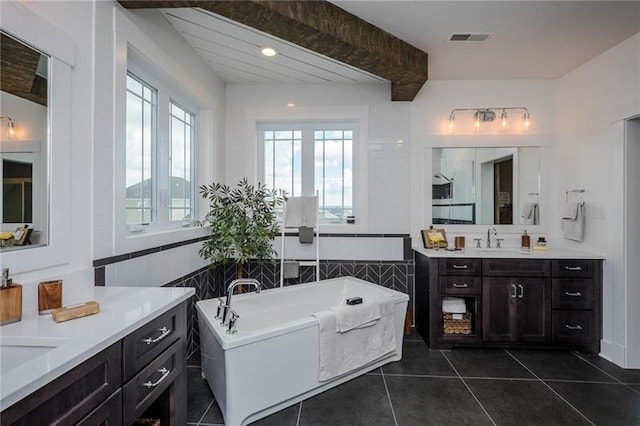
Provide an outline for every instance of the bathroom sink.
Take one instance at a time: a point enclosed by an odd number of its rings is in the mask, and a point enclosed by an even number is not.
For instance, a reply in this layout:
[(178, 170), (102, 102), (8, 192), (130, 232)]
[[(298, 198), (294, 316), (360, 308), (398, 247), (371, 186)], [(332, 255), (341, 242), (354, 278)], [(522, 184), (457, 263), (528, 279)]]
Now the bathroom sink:
[(63, 338), (17, 337), (12, 337), (4, 336), (0, 338), (0, 376), (23, 364), (30, 361), (55, 349), (68, 340)]
[(506, 248), (475, 248), (474, 250), (481, 253), (486, 254), (510, 254), (519, 253), (519, 251), (517, 250)]

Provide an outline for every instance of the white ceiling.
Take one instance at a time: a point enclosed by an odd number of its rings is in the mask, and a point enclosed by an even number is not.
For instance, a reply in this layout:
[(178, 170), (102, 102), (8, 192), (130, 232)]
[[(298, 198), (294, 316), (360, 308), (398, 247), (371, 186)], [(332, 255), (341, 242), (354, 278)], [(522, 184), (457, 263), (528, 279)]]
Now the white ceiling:
[[(334, 4), (428, 53), (429, 57), (429, 79), (556, 79), (620, 42), (640, 31), (640, 1), (430, 1), (426, 0), (400, 1), (376, 0), (372, 1), (332, 0)], [(234, 84), (359, 82), (384, 81), (378, 77), (201, 9), (163, 9), (163, 13), (172, 25), (207, 62), (225, 82)], [(490, 37), (484, 42), (449, 42), (452, 33), (489, 33)], [(281, 53), (274, 58), (264, 58), (259, 53), (259, 47), (266, 45), (275, 46)]]

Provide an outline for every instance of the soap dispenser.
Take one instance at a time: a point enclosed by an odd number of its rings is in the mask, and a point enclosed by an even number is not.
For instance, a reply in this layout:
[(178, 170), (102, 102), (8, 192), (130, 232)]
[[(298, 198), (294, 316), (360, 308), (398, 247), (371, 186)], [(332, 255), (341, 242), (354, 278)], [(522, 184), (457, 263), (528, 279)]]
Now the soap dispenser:
[(0, 326), (20, 321), (22, 316), (22, 286), (19, 284), (13, 284), (11, 279), (9, 277), (9, 268), (2, 269), (2, 277), (0, 283)]
[(524, 252), (528, 252), (530, 249), (530, 236), (528, 235), (526, 229), (521, 237), (521, 250)]

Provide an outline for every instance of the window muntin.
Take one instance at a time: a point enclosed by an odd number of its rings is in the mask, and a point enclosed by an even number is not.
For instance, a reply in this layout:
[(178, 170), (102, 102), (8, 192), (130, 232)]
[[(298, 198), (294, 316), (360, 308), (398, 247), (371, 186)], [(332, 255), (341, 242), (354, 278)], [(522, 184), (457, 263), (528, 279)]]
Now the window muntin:
[(155, 221), (155, 182), (154, 178), (155, 166), (156, 124), (157, 90), (129, 72), (127, 78), (126, 109), (126, 187), (125, 191), (126, 224), (147, 223)]
[(170, 150), (169, 166), (170, 186), (169, 221), (175, 221), (191, 219), (195, 216), (193, 210), (194, 204), (194, 172), (193, 168), (194, 160), (193, 153), (194, 139), (194, 114), (190, 112), (173, 101), (170, 101), (169, 123), (170, 127)]
[(260, 127), (260, 132), (262, 155), (262, 179), (270, 189), (284, 189), (288, 195), (298, 196), (319, 194), (319, 207), (323, 222), (336, 223), (344, 223), (347, 215), (354, 215), (354, 142), (355, 124), (299, 124), (268, 124)]

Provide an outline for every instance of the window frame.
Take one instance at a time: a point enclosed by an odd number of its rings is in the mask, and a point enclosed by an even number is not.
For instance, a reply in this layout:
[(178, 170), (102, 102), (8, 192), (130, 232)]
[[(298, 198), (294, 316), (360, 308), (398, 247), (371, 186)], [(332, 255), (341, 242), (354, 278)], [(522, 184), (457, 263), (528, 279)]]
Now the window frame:
[[(180, 93), (180, 89), (164, 81), (144, 64), (134, 58), (130, 58), (127, 62), (127, 75), (132, 74), (139, 80), (156, 89), (155, 133), (156, 135), (154, 160), (156, 165), (155, 170), (152, 174), (154, 180), (152, 198), (155, 198), (155, 203), (152, 208), (155, 213), (156, 220), (148, 223), (136, 224), (127, 224), (125, 218), (125, 225), (129, 235), (145, 232), (160, 232), (176, 228), (193, 226), (198, 207), (196, 196), (198, 186), (195, 180), (197, 173), (195, 161), (197, 157), (197, 128), (198, 114), (194, 112), (197, 108)], [(170, 153), (171, 136), (170, 129), (171, 123), (170, 107), (172, 102), (192, 114), (194, 121), (192, 128), (194, 135), (191, 142), (192, 175), (192, 219), (170, 221)]]
[(353, 181), (354, 188), (353, 201), (355, 224), (320, 224), (321, 232), (338, 233), (362, 233), (368, 231), (368, 151), (367, 147), (369, 106), (337, 106), (333, 107), (252, 107), (247, 109), (246, 113), (247, 133), (255, 148), (250, 152), (254, 166), (255, 180), (259, 181), (263, 173), (261, 169), (263, 159), (261, 151), (259, 136), (259, 125), (281, 124), (286, 122), (291, 123), (355, 123), (358, 129), (354, 134), (353, 161), (354, 172)]

